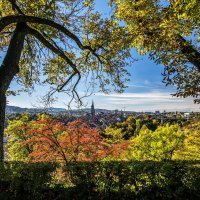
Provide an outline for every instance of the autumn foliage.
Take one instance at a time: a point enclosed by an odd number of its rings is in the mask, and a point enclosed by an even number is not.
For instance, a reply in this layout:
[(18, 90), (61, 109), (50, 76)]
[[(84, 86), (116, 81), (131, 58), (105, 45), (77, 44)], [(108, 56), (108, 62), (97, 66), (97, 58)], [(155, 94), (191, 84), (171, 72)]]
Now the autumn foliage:
[[(155, 125), (154, 121), (145, 121), (145, 125), (140, 119), (133, 120), (127, 119), (126, 122), (131, 120), (131, 126), (123, 122), (118, 122), (116, 126), (113, 125), (109, 127), (103, 132), (96, 128), (92, 128), (84, 121), (79, 119), (66, 123), (61, 119), (56, 119), (43, 114), (34, 119), (29, 114), (23, 114), (22, 116), (14, 120), (9, 121), (9, 125), (5, 132), (9, 138), (6, 146), (8, 154), (7, 157), (10, 161), (37, 162), (50, 161), (66, 163), (70, 162), (89, 161), (102, 161), (141, 160), (139, 161), (148, 160), (160, 161), (165, 160), (187, 160), (191, 159), (195, 160), (199, 160), (200, 156), (199, 151), (199, 129), (200, 125), (199, 120), (192, 120), (181, 125), (168, 123), (154, 126)], [(124, 135), (126, 134), (131, 136), (128, 140)]]
[(100, 134), (98, 129), (94, 128), (91, 128), (85, 123), (79, 119), (76, 120), (66, 125), (58, 121), (48, 117), (31, 122), (28, 132), (29, 138), (22, 142), (22, 145), (26, 146), (28, 145), (32, 147), (32, 151), (29, 155), (32, 161), (58, 161), (62, 162), (79, 161), (92, 161), (99, 160), (107, 156), (110, 151), (108, 145), (104, 142), (103, 138)]

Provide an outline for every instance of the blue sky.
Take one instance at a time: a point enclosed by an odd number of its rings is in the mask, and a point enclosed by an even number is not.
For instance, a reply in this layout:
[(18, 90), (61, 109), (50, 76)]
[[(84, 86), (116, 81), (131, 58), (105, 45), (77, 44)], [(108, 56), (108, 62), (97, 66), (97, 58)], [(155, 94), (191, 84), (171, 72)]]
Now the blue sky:
[[(140, 111), (153, 111), (157, 110), (164, 111), (162, 110), (171, 111), (199, 111), (199, 106), (194, 104), (192, 99), (190, 98), (185, 99), (172, 97), (169, 95), (175, 91), (175, 87), (166, 87), (162, 82), (162, 77), (163, 67), (155, 64), (149, 60), (147, 56), (138, 56), (134, 49), (132, 51), (133, 57), (140, 59), (127, 69), (131, 72), (130, 82), (127, 83), (128, 87), (125, 92), (126, 93), (120, 94), (112, 93), (108, 95), (98, 92), (98, 90), (91, 96), (84, 100), (86, 107), (90, 106), (92, 100), (94, 100), (96, 108), (115, 109), (123, 110)], [(28, 94), (22, 93), (18, 96), (14, 97), (8, 97), (9, 105), (13, 105), (17, 106), (26, 107), (42, 106), (38, 100), (49, 89), (46, 87), (40, 87), (35, 87), (35, 91), (30, 97)], [(104, 16), (109, 15), (109, 8), (106, 0), (102, 1), (96, 0), (96, 9), (101, 12)], [(54, 107), (66, 107), (69, 100), (69, 97), (63, 94), (57, 94), (58, 100), (54, 105)], [(13, 89), (17, 88), (16, 83), (13, 82), (11, 88)], [(72, 104), (72, 108), (76, 108), (76, 104)], [(82, 93), (80, 90), (80, 94)]]

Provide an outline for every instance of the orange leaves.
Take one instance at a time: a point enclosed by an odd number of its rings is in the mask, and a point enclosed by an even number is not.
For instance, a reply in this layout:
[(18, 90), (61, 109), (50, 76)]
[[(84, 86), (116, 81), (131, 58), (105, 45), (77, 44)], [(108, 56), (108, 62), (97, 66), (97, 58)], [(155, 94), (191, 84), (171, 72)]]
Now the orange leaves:
[(127, 157), (126, 155), (128, 152), (127, 151), (129, 144), (130, 146), (130, 141), (126, 141), (128, 140), (124, 141), (123, 141), (119, 143), (113, 145), (111, 150), (110, 153), (111, 155), (117, 159), (123, 160), (123, 159)]
[(57, 161), (61, 162), (78, 161), (93, 161), (101, 159), (108, 155), (108, 145), (103, 141), (103, 137), (99, 133), (99, 129), (91, 128), (85, 123), (79, 119), (76, 120), (66, 125), (56, 120), (49, 118), (45, 119), (37, 120), (29, 123), (29, 132), (28, 130), (29, 138), (22, 143), (24, 145), (31, 144), (33, 147), (33, 151), (29, 155), (32, 159), (32, 161)]
[(89, 161), (98, 160), (106, 156), (107, 148), (106, 144), (103, 141), (103, 137), (99, 134), (99, 130), (94, 128), (90, 128), (87, 124), (82, 121), (78, 119), (73, 122), (69, 123), (66, 129), (66, 133), (61, 136), (60, 141), (61, 146), (66, 150), (66, 153), (70, 159), (70, 160), (77, 161)]
[(48, 116), (38, 116), (38, 119), (30, 121), (26, 116), (16, 121), (12, 122), (7, 131), (10, 133), (12, 133), (13, 139), (10, 139), (10, 145), (9, 150), (14, 159), (19, 160), (24, 160), (34, 162), (50, 161), (59, 162), (65, 163), (75, 161), (98, 161), (107, 158), (113, 157), (115, 159), (124, 156), (128, 146), (128, 142), (119, 141), (114, 144), (110, 143), (102, 136), (97, 128), (92, 128), (88, 126), (88, 124), (79, 119), (77, 119), (71, 123), (65, 124)]

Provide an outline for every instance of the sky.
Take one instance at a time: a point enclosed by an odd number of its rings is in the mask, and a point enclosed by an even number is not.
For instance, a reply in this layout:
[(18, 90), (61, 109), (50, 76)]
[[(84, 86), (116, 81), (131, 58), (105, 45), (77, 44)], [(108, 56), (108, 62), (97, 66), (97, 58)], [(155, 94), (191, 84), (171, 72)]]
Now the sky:
[[(184, 112), (193, 111), (199, 111), (199, 105), (195, 105), (192, 98), (185, 99), (172, 97), (171, 94), (175, 92), (176, 88), (172, 86), (166, 87), (164, 83), (162, 83), (162, 78), (163, 66), (156, 64), (149, 60), (147, 56), (141, 56), (137, 55), (136, 51), (132, 49), (132, 56), (140, 61), (138, 61), (133, 63), (133, 64), (127, 68), (131, 75), (130, 80), (127, 84), (128, 87), (123, 94), (111, 93), (109, 95), (98, 92), (98, 88), (93, 95), (84, 99), (85, 107), (90, 107), (92, 101), (93, 99), (96, 108), (100, 108), (113, 110), (118, 109), (118, 110), (137, 111), (154, 111), (158, 110), (162, 112), (163, 111), (186, 111)], [(40, 86), (36, 87), (34, 92), (30, 95), (23, 93), (17, 96), (12, 96), (8, 97), (9, 105), (24, 107), (38, 107), (43, 106), (39, 100), (41, 96), (43, 96), (48, 89), (49, 88)], [(101, 12), (103, 16), (109, 15), (109, 8), (106, 0), (102, 1), (96, 0), (96, 9)], [(52, 106), (67, 108), (67, 105), (70, 99), (69, 97), (63, 94), (57, 94), (57, 102)], [(18, 87), (14, 81), (11, 86), (11, 89), (15, 89)], [(71, 107), (76, 109), (77, 105), (76, 104), (72, 104)], [(82, 91), (80, 91), (81, 96)]]

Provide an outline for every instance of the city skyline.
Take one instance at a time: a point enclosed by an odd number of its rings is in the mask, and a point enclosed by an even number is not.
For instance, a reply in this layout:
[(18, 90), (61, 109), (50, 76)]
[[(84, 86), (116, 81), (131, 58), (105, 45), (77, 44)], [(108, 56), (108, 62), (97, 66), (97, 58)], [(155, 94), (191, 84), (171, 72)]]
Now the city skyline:
[[(144, 93), (138, 94), (134, 93), (128, 93), (118, 94), (114, 93), (109, 95), (101, 93), (97, 93), (85, 99), (83, 108), (90, 108), (92, 101), (94, 101), (95, 109), (101, 109), (114, 110), (116, 109), (121, 110), (141, 112), (147, 112), (164, 111), (164, 110), (168, 112), (175, 111), (190, 112), (194, 111), (195, 112), (199, 112), (199, 104), (194, 104), (192, 99), (173, 98), (167, 93), (153, 93)], [(8, 105), (21, 107), (26, 108), (36, 108), (43, 107), (43, 105), (32, 101), (31, 103), (31, 97), (27, 96), (25, 100), (19, 98), (11, 97)], [(67, 105), (63, 102), (61, 102), (61, 96), (60, 101), (54, 104), (53, 107), (58, 108), (63, 108), (68, 109)], [(70, 109), (78, 109), (77, 105), (72, 104)]]

